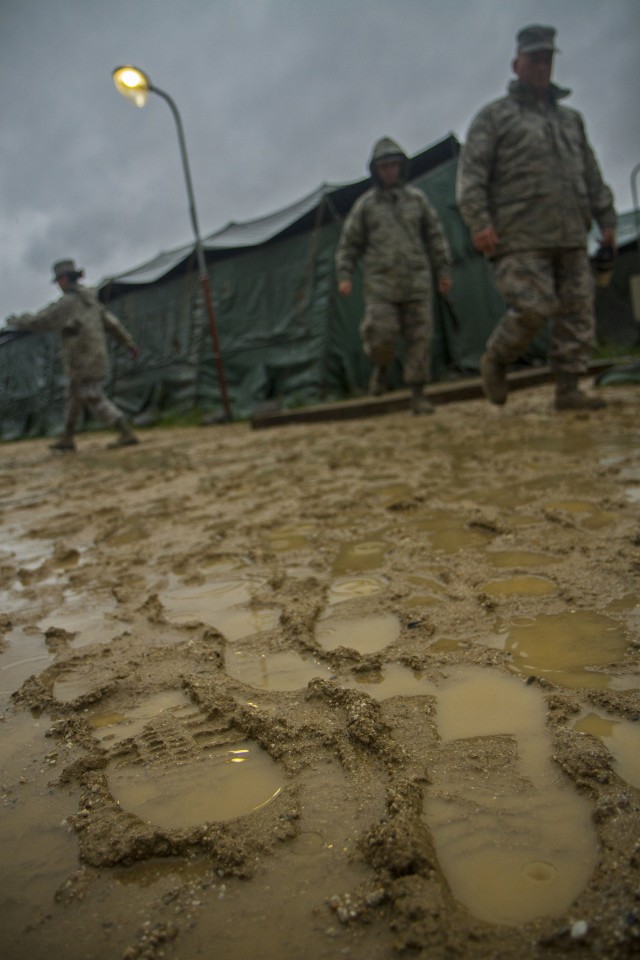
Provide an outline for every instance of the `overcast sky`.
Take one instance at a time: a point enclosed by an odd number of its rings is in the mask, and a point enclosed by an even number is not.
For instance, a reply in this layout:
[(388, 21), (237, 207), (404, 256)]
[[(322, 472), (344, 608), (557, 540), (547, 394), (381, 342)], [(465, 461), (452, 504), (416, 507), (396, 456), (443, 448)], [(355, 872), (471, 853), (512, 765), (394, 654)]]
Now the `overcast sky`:
[(630, 172), (640, 160), (638, 93), (640, 86), (640, 0), (0, 0), (0, 98), (2, 118), (0, 316), (41, 307), (59, 293), (50, 281), (53, 260), (75, 257), (90, 284), (138, 265), (160, 252), (191, 241), (192, 233), (174, 120), (166, 103), (154, 94), (142, 110), (118, 95), (111, 78), (112, 68), (131, 62), (174, 98), (183, 120), (202, 236), (234, 220), (241, 221), (267, 214), (304, 196), (324, 182), (339, 183), (363, 178), (372, 143), (381, 135), (393, 135), (411, 155), (452, 133), (463, 140), (472, 116), (486, 102), (502, 95), (510, 78), (515, 32), (528, 22), (549, 23), (558, 28), (557, 82), (574, 89), (569, 103), (585, 114), (589, 135), (621, 212), (631, 208)]

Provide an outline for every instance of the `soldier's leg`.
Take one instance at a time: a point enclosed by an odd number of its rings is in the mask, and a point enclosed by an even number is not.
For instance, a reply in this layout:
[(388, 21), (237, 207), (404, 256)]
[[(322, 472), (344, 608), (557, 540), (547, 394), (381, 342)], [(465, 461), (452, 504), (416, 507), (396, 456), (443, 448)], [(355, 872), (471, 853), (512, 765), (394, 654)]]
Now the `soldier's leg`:
[(63, 435), (57, 440), (50, 444), (50, 449), (62, 451), (75, 451), (75, 442), (74, 438), (82, 411), (83, 405), (78, 388), (77, 384), (69, 384), (66, 389), (65, 402)]
[(555, 258), (556, 286), (559, 302), (559, 308), (552, 325), (552, 339), (549, 357), (550, 365), (556, 376), (555, 405), (557, 409), (601, 409), (607, 404), (601, 399), (588, 396), (578, 389), (578, 377), (587, 372), (595, 331), (594, 304), (594, 282), (586, 251), (578, 249), (557, 252)]
[(504, 255), (494, 265), (494, 278), (496, 286), (507, 305), (507, 310), (490, 336), (481, 361), (481, 372), (485, 394), (494, 403), (503, 404), (507, 397), (506, 367), (518, 358), (558, 308), (552, 257), (544, 252), (527, 252)]
[(395, 353), (395, 344), (400, 331), (400, 311), (397, 305), (389, 303), (366, 303), (365, 311), (360, 327), (360, 333), (364, 351), (373, 367), (369, 383), (369, 392), (373, 395), (379, 395), (385, 392), (387, 368), (393, 361)]
[(138, 441), (133, 432), (130, 425), (122, 413), (113, 402), (107, 398), (100, 382), (94, 381), (88, 381), (82, 384), (80, 395), (84, 404), (96, 419), (116, 428), (119, 432), (119, 438), (112, 446), (137, 445)]
[(430, 347), (433, 323), (431, 304), (426, 301), (413, 301), (403, 305), (401, 313), (401, 329), (405, 344), (405, 354), (403, 376), (413, 395), (411, 409), (414, 414), (434, 413), (434, 407), (423, 395), (424, 385), (428, 382), (430, 374)]

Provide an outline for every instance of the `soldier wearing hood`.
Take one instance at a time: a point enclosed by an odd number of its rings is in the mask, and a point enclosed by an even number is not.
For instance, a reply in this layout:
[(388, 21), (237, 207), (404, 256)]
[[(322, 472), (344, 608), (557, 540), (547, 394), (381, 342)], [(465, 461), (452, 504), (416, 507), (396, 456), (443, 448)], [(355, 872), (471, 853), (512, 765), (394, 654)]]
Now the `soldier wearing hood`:
[(578, 376), (586, 373), (594, 334), (593, 281), (585, 245), (592, 220), (599, 225), (602, 246), (616, 252), (616, 217), (611, 189), (604, 183), (580, 114), (560, 102), (571, 93), (551, 82), (556, 30), (550, 26), (530, 25), (517, 34), (517, 51), (511, 67), (518, 78), (509, 85), (508, 95), (485, 106), (471, 123), (458, 171), (457, 195), (460, 211), (471, 232), (474, 247), (491, 261), (496, 285), (508, 308), (488, 341), (480, 364), (485, 396), (495, 404), (505, 404), (507, 396), (506, 366), (517, 360), (541, 328), (552, 321), (549, 361), (556, 378), (555, 409), (598, 409), (605, 401), (585, 394), (578, 388)]
[(451, 288), (449, 247), (437, 214), (422, 191), (404, 183), (407, 156), (393, 139), (385, 137), (376, 142), (369, 165), (374, 186), (357, 200), (345, 221), (336, 255), (336, 267), (339, 295), (348, 297), (352, 290), (352, 279), (358, 260), (363, 260), (365, 310), (360, 329), (364, 350), (373, 367), (368, 392), (378, 396), (386, 390), (387, 367), (394, 361), (396, 339), (402, 335), (405, 347), (403, 377), (412, 392), (412, 409), (415, 414), (433, 412), (433, 407), (423, 395), (424, 384), (428, 381), (430, 365), (430, 342), (432, 330), (432, 269), (440, 292), (445, 295)]
[(104, 394), (103, 383), (109, 368), (106, 332), (129, 350), (134, 357), (138, 355), (138, 347), (115, 315), (109, 312), (97, 299), (93, 292), (78, 282), (85, 274), (71, 259), (59, 261), (53, 265), (54, 279), (62, 291), (62, 297), (34, 315), (25, 314), (8, 318), (9, 324), (14, 328), (32, 332), (53, 331), (60, 335), (64, 370), (67, 379), (64, 430), (62, 437), (51, 445), (51, 449), (71, 452), (75, 450), (75, 435), (83, 407), (87, 407), (96, 418), (116, 428), (119, 436), (110, 446), (116, 447), (137, 444), (137, 439), (124, 415)]

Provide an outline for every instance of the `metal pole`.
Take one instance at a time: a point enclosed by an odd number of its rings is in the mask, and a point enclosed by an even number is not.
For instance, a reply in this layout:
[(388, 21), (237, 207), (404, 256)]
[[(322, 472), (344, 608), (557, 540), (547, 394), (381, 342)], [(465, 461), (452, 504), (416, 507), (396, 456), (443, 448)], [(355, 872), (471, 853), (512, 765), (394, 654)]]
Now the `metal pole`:
[(636, 232), (636, 238), (639, 254), (640, 252), (640, 212), (638, 204), (638, 198), (636, 180), (637, 176), (640, 171), (640, 162), (632, 170), (630, 181), (634, 211)]
[(184, 174), (188, 196), (190, 216), (195, 239), (199, 278), (208, 317), (214, 356), (221, 394), (221, 397), (226, 419), (230, 421), (232, 416), (228, 395), (224, 368), (222, 360), (216, 319), (204, 252), (199, 229), (194, 196), (182, 123), (178, 109), (172, 98), (164, 91), (149, 83), (149, 91), (157, 94), (165, 100), (171, 109), (176, 125)]
[[(638, 259), (640, 265), (640, 212), (638, 206), (638, 197), (636, 183), (637, 176), (640, 171), (640, 162), (633, 168), (630, 179), (633, 203), (636, 235), (636, 244), (638, 252)], [(634, 319), (637, 323), (640, 323), (640, 274), (636, 273), (629, 278), (632, 308)]]

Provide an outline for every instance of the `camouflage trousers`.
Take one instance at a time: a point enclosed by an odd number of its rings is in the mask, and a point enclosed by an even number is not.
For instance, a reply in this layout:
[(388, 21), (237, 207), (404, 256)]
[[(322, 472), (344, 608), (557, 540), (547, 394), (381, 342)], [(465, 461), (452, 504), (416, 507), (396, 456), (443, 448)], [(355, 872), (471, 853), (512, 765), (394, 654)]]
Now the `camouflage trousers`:
[(121, 412), (106, 396), (101, 381), (83, 381), (68, 383), (66, 394), (65, 415), (65, 433), (72, 436), (76, 431), (84, 408), (86, 407), (94, 418), (112, 426), (124, 416)]
[(594, 283), (586, 251), (582, 249), (560, 249), (514, 253), (501, 256), (493, 265), (495, 285), (507, 304), (507, 310), (487, 342), (487, 352), (499, 362), (507, 364), (516, 360), (547, 322), (551, 320), (551, 344), (548, 357), (551, 368), (556, 372), (582, 374), (587, 370), (595, 330), (594, 309)]
[(431, 304), (422, 300), (403, 303), (392, 303), (378, 302), (365, 304), (365, 312), (360, 325), (360, 333), (365, 354), (373, 366), (387, 367), (394, 361), (396, 341), (401, 336), (404, 341), (403, 379), (407, 385), (419, 385), (428, 382), (430, 370), (430, 345), (433, 323)]

